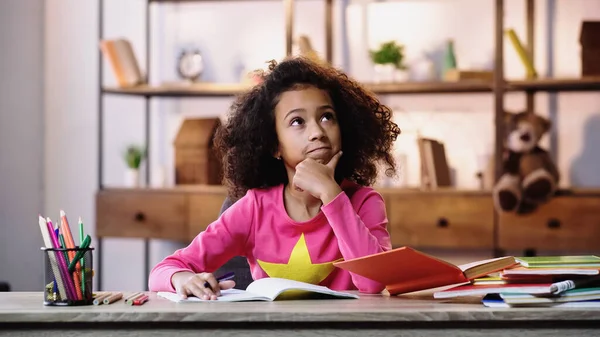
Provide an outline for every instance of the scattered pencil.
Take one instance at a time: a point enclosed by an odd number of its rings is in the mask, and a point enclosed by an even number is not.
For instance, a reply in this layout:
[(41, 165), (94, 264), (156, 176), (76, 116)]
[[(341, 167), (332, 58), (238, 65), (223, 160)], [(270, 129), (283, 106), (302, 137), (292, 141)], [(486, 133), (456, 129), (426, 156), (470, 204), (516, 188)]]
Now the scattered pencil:
[(133, 300), (140, 296), (144, 295), (143, 294), (142, 292), (137, 292), (132, 294), (125, 299), (125, 304), (131, 305), (133, 304)]
[(134, 303), (131, 305), (137, 306), (142, 305), (146, 302), (148, 301), (149, 297), (147, 294), (144, 294), (134, 299), (132, 303)]
[(94, 297), (93, 304), (96, 305), (100, 305), (104, 303), (104, 299), (107, 298), (113, 294), (110, 292), (103, 292), (98, 294)]
[(93, 304), (96, 305), (106, 304), (105, 305), (111, 304), (121, 299), (123, 296), (122, 292), (98, 292), (94, 297)]
[(120, 292), (115, 292), (117, 293), (112, 293), (112, 295), (106, 298), (104, 298), (103, 303), (106, 304), (110, 304), (119, 300), (123, 297), (123, 294)]

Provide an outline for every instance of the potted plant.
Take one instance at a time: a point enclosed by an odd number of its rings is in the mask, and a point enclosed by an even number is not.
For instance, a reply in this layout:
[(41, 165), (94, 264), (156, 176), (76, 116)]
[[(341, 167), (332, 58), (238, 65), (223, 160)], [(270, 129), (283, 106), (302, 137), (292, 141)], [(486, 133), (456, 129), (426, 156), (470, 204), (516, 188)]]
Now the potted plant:
[(375, 77), (375, 82), (384, 82), (403, 81), (407, 79), (406, 67), (403, 63), (404, 59), (404, 46), (399, 44), (395, 41), (388, 41), (381, 44), (377, 50), (370, 50), (369, 52), (372, 62), (374, 63)]
[(125, 173), (125, 185), (128, 187), (139, 187), (139, 171), (141, 163), (145, 156), (145, 150), (140, 146), (135, 145), (131, 145), (127, 147), (124, 156), (125, 162), (127, 166), (127, 169)]

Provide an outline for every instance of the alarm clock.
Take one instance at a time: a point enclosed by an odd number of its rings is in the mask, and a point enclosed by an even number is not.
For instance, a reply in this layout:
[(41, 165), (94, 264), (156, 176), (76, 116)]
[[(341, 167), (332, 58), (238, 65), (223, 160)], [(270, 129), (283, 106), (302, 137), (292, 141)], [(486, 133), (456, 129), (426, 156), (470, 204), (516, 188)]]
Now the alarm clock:
[(204, 69), (204, 63), (202, 55), (198, 50), (185, 50), (180, 53), (178, 60), (177, 69), (179, 76), (190, 81), (195, 81), (199, 79)]

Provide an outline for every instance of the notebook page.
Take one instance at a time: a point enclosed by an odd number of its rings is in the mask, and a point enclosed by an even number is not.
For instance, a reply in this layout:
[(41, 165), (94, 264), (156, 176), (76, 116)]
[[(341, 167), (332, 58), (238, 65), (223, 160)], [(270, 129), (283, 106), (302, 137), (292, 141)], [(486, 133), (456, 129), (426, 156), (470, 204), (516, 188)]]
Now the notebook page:
[(259, 294), (272, 300), (282, 293), (288, 290), (299, 290), (329, 295), (346, 298), (358, 298), (358, 296), (354, 294), (341, 292), (332, 290), (326, 287), (287, 279), (277, 278), (263, 278), (253, 282), (247, 287), (247, 291), (255, 294)]
[(262, 301), (268, 301), (269, 299), (243, 290), (237, 289), (228, 289), (226, 290), (221, 290), (221, 296), (217, 297), (217, 300), (205, 300), (194, 296), (190, 296), (185, 299), (182, 299), (179, 294), (174, 293), (170, 292), (158, 292), (157, 296), (165, 298), (174, 302), (180, 303), (193, 302), (230, 302), (253, 301), (259, 300)]

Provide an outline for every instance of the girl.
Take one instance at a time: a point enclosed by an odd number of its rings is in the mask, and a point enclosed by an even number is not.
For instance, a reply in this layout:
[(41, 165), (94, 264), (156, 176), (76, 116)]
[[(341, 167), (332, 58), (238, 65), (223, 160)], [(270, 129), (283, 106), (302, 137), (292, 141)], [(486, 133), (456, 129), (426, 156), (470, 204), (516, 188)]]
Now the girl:
[(395, 171), (395, 163), (391, 153), (393, 144), (400, 132), (389, 108), (381, 104), (374, 95), (333, 67), (319, 65), (303, 58), (292, 58), (277, 64), (272, 62), (262, 82), (240, 97), (232, 106), (227, 124), (215, 135), (215, 144), (223, 155), (224, 171), (230, 197), (237, 201), (186, 247), (178, 250), (153, 267), (149, 279), (150, 291), (175, 291), (185, 298), (189, 295), (215, 300), (222, 290), (234, 287), (234, 281), (217, 282), (212, 273), (234, 256), (246, 256), (253, 278), (278, 277), (321, 285), (338, 290), (357, 290), (368, 293), (377, 293), (384, 289), (382, 284), (334, 267), (333, 262), (391, 250), (385, 206), (381, 195), (369, 187), (377, 178), (377, 161), (383, 161), (388, 167), (385, 174), (392, 175)]

